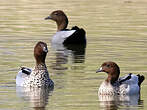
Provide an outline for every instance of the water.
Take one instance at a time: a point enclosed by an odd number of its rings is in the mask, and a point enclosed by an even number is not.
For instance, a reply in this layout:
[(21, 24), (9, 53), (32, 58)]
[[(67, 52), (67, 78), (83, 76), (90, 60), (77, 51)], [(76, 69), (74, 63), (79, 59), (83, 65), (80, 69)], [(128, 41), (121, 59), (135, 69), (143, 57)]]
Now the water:
[[(141, 100), (138, 101), (134, 100), (133, 103), (129, 101), (121, 102), (116, 100), (104, 102), (99, 100), (97, 94), (97, 90), (101, 82), (106, 78), (106, 74), (96, 74), (95, 71), (105, 61), (115, 61), (121, 67), (121, 76), (130, 72), (143, 74), (146, 78), (147, 66), (147, 36), (147, 9), (145, 0), (104, 0), (73, 0), (69, 1), (59, 0), (37, 0), (33, 1), (25, 0), (1, 0), (0, 7), (0, 64), (0, 110), (42, 110), (46, 109), (59, 110), (97, 110), (101, 109), (108, 110), (115, 109), (128, 110), (145, 110), (147, 107), (147, 98), (146, 94), (147, 90), (147, 81), (145, 80), (142, 85), (141, 96)], [(46, 62), (50, 76), (55, 81), (55, 87), (53, 91), (47, 91), (41, 90), (33, 92), (26, 92), (22, 93), (17, 90), (15, 83), (15, 77), (20, 66), (34, 67), (33, 48), (37, 41), (43, 41), (48, 44), (49, 52), (47, 56)], [(85, 50), (74, 50), (62, 48), (53, 48), (50, 42), (52, 36), (56, 31), (56, 24), (52, 21), (45, 21), (44, 18), (49, 15), (49, 13), (57, 9), (61, 9), (65, 11), (69, 18), (69, 28), (75, 25), (86, 29), (88, 44)], [(35, 98), (33, 98), (34, 94), (37, 94)]]

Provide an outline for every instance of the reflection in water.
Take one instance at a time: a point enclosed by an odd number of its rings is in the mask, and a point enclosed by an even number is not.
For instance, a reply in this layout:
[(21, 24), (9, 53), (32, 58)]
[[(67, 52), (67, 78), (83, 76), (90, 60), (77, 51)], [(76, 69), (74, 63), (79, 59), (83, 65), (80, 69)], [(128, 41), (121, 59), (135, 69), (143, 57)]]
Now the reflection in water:
[(85, 59), (85, 51), (86, 45), (65, 45), (65, 48), (72, 51), (73, 57), (72, 61), (75, 63), (84, 63)]
[[(115, 61), (121, 64), (122, 68), (123, 76), (125, 73), (132, 72), (136, 73), (140, 72), (147, 77), (147, 27), (147, 0), (75, 0), (13, 0), (1, 0), (0, 7), (0, 11), (1, 15), (0, 20), (0, 67), (0, 86), (8, 83), (8, 87), (0, 87), (0, 110), (22, 110), (26, 109), (27, 102), (18, 103), (20, 100), (16, 98), (15, 93), (12, 93), (12, 89), (9, 83), (14, 82), (14, 77), (16, 76), (18, 65), (24, 65), (31, 66), (33, 65), (32, 58), (32, 46), (38, 41), (43, 41), (47, 42), (50, 48), (50, 44), (51, 36), (55, 33), (56, 25), (52, 22), (47, 22), (43, 20), (49, 13), (58, 8), (63, 10), (68, 14), (70, 23), (69, 26), (70, 27), (75, 24), (86, 29), (87, 35), (88, 44), (86, 50), (86, 55), (77, 55), (76, 58), (73, 58), (73, 51), (67, 49), (67, 54), (65, 50), (51, 51), (46, 60), (48, 66), (53, 65), (55, 69), (49, 68), (49, 71), (54, 73), (50, 75), (52, 76), (55, 82), (55, 88), (59, 88), (54, 90), (54, 97), (48, 97), (53, 99), (49, 103), (49, 110), (99, 110), (99, 102), (97, 102), (97, 92), (96, 94), (97, 87), (105, 76), (101, 75), (100, 76), (97, 81), (97, 75), (94, 70), (96, 69), (97, 65), (99, 65), (104, 61)], [(144, 102), (144, 108), (136, 107), (141, 110), (145, 110), (147, 107), (147, 80), (145, 80), (142, 86), (143, 86), (141, 93), (142, 93)], [(74, 59), (78, 59), (79, 57), (79, 62), (85, 62), (83, 63), (74, 63), (71, 65), (72, 61), (78, 62)], [(120, 105), (114, 104), (112, 100), (112, 105), (116, 105), (117, 107)], [(65, 70), (55, 70), (56, 69), (63, 69)], [(64, 75), (59, 73), (64, 72)], [(133, 3), (126, 3), (130, 1)], [(46, 110), (47, 109), (48, 105), (46, 105)], [(107, 105), (110, 107), (110, 104)]]
[(106, 109), (107, 110), (117, 110), (118, 108), (120, 109), (122, 105), (124, 109), (125, 107), (127, 108), (131, 107), (130, 108), (129, 110), (131, 109), (134, 110), (138, 109), (137, 107), (141, 105), (142, 105), (142, 101), (140, 99), (140, 95), (138, 94), (136, 95), (129, 95), (131, 96), (127, 95), (119, 95), (121, 96), (115, 95), (114, 96), (112, 95), (113, 96), (107, 95), (101, 95), (97, 96), (99, 97), (99, 102), (101, 107)]
[(63, 46), (62, 44), (52, 44), (52, 49), (54, 49), (56, 53), (55, 54), (56, 56), (55, 63), (52, 64), (52, 69), (57, 70), (65, 70), (69, 69), (67, 67), (63, 67), (62, 64), (66, 64), (71, 61), (73, 62), (71, 63), (84, 63), (85, 59), (85, 50), (86, 46), (84, 45), (67, 45)]
[(34, 108), (34, 110), (45, 110), (45, 108), (48, 103), (49, 93), (50, 93), (54, 90), (49, 88), (43, 88), (45, 87), (41, 88), (37, 88), (29, 87), (31, 88), (20, 87), (16, 87), (16, 90), (17, 96), (21, 98), (25, 101), (30, 103), (30, 106)]

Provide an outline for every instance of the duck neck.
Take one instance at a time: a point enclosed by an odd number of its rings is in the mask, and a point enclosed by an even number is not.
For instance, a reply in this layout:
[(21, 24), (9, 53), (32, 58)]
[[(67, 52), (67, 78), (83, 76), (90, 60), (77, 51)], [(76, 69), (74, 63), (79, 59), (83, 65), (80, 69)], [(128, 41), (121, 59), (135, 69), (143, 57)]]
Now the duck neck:
[(46, 54), (47, 53), (43, 53), (40, 55), (38, 55), (34, 53), (34, 56), (36, 60), (36, 65), (43, 64), (45, 64)]
[(40, 70), (46, 70), (46, 68), (47, 68), (45, 63), (36, 64), (38, 63), (36, 63), (35, 69)]
[(67, 27), (68, 23), (65, 21), (60, 22), (62, 23), (57, 22), (57, 31), (65, 30)]
[(36, 58), (36, 65), (43, 64), (45, 64), (45, 57), (39, 56), (34, 57)]
[(108, 78), (107, 76), (106, 82), (113, 84), (118, 80), (120, 72), (119, 74), (119, 72), (113, 73), (115, 72), (111, 73), (108, 73)]

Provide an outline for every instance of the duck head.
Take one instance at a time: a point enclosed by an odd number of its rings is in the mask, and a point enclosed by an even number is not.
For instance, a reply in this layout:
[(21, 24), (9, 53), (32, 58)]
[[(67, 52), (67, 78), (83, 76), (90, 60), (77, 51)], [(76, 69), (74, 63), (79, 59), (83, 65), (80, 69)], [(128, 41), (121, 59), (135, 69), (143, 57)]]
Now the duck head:
[(66, 29), (68, 24), (68, 19), (65, 13), (61, 10), (57, 10), (55, 11), (54, 11), (47, 17), (44, 19), (46, 20), (50, 19), (56, 22), (57, 26), (57, 31), (60, 31)]
[(44, 64), (45, 62), (46, 55), (48, 52), (47, 44), (43, 42), (39, 41), (41, 42), (38, 42), (34, 48), (34, 56), (36, 60), (36, 64), (39, 65), (40, 64)]
[(114, 62), (108, 61), (110, 62), (104, 62), (101, 66), (96, 72), (104, 72), (108, 74), (108, 76), (106, 80), (106, 82), (110, 82), (112, 84), (116, 82), (114, 81), (117, 81), (119, 77), (120, 71), (119, 66)]

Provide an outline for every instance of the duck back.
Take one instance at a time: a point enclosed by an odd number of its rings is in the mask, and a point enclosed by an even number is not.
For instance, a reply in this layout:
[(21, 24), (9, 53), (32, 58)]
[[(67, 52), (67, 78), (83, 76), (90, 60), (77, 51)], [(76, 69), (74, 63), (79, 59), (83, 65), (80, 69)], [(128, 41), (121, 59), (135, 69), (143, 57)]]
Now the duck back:
[(73, 34), (66, 38), (64, 42), (62, 43), (65, 44), (86, 44), (86, 35), (85, 37), (86, 32), (83, 30), (85, 29), (79, 28), (76, 26), (75, 26), (70, 30), (75, 30), (75, 32)]
[[(128, 75), (124, 77), (122, 77), (118, 80), (126, 79), (124, 78), (128, 79), (123, 81), (125, 82), (121, 82), (120, 86), (119, 87), (120, 94), (126, 94), (131, 95), (140, 93), (140, 86), (144, 79), (144, 76), (136, 75), (135, 75), (131, 73), (131, 74)], [(128, 78), (129, 77), (131, 78)]]

